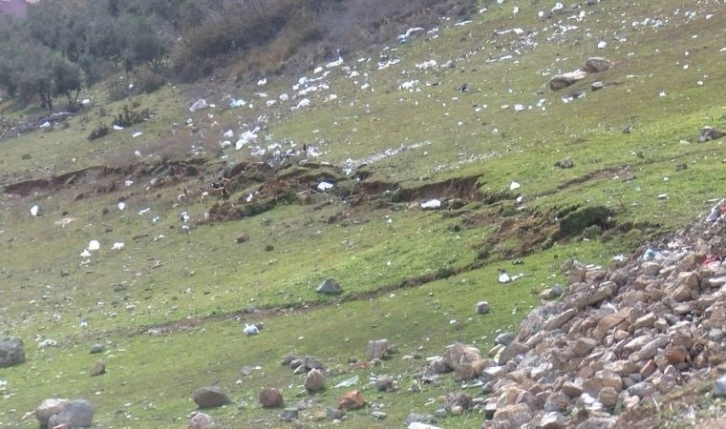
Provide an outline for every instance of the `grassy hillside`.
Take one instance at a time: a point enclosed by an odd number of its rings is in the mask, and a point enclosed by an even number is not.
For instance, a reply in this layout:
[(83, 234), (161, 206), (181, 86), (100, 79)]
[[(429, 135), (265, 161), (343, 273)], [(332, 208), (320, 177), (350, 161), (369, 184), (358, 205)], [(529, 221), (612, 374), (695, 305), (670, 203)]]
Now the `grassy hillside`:
[[(599, 2), (550, 12), (554, 5), (537, 1), (484, 6), (470, 21), (445, 20), (406, 39), (343, 56), (341, 65), (316, 64), (304, 75), (269, 76), (265, 83), (237, 84), (219, 72), (212, 80), (109, 103), (101, 86), (88, 91), (95, 104), (64, 124), (0, 142), (0, 180), (6, 187), (0, 198), (0, 332), (24, 338), (27, 363), (0, 371), (0, 427), (36, 427), (34, 417), (22, 418), (47, 397), (84, 397), (95, 403), (97, 427), (185, 427), (195, 406), (190, 395), (196, 387), (215, 383), (227, 391), (234, 404), (207, 411), (221, 427), (287, 427), (276, 410), (260, 409), (256, 398), (263, 387), (279, 387), (288, 406), (301, 405), (304, 427), (401, 427), (408, 413), (432, 413), (445, 405), (439, 397), (466, 389), (449, 377), (415, 390), (428, 358), (458, 340), (489, 350), (498, 331), (513, 330), (544, 288), (565, 281), (558, 267), (568, 258), (601, 265), (689, 222), (723, 194), (724, 140), (696, 142), (702, 126), (726, 129), (725, 105), (717, 95), (726, 82), (721, 66), (726, 56), (722, 1)], [(302, 377), (280, 363), (286, 355), (317, 356), (331, 371), (324, 393), (305, 394)], [(356, 374), (369, 406), (338, 424), (323, 418), (345, 389), (332, 387)], [(149, 120), (91, 142), (86, 137), (96, 125), (119, 113), (124, 105), (152, 112)], [(555, 93), (547, 86), (552, 75), (577, 70), (593, 55), (613, 60), (614, 67)], [(349, 365), (349, 358), (365, 359), (367, 341), (385, 337), (400, 350), (378, 366), (359, 368)], [(200, 195), (223, 175), (232, 179), (230, 201)], [(473, 413), (441, 420), (441, 427), (479, 428), (484, 416)], [(400, 388), (394, 393), (377, 393), (369, 381), (380, 375), (393, 375)], [(341, 282), (343, 294), (333, 298), (315, 293), (319, 284), (331, 276)], [(107, 364), (107, 374), (90, 378), (87, 370), (99, 358)], [(243, 336), (243, 325), (264, 322), (260, 336)], [(214, 106), (192, 113), (188, 108), (201, 97)], [(520, 277), (511, 283), (498, 283), (499, 269)], [(88, 258), (80, 256), (92, 239), (102, 246)], [(478, 316), (475, 303), (488, 300), (492, 312)], [(257, 134), (238, 151), (234, 146), (245, 132)], [(423, 210), (420, 203), (441, 199), (442, 209)], [(554, 164), (568, 157), (575, 166), (563, 170)], [(88, 354), (96, 342), (106, 346), (102, 355)], [(381, 422), (370, 417), (375, 408), (389, 415)], [(335, 185), (328, 191), (317, 190), (322, 180)], [(245, 106), (229, 107), (231, 99), (245, 100)], [(606, 84), (600, 91), (589, 89), (596, 80)], [(30, 215), (35, 204), (42, 215)]]

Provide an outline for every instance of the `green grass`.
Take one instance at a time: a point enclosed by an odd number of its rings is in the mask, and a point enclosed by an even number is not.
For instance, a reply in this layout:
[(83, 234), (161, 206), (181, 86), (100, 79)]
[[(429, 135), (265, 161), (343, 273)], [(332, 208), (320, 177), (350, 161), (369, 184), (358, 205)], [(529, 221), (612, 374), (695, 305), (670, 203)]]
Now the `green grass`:
[[(259, 409), (256, 396), (266, 385), (282, 389), (288, 407), (305, 400), (304, 422), (333, 405), (343, 390), (331, 386), (355, 374), (370, 405), (379, 403), (389, 419), (378, 423), (369, 416), (371, 408), (355, 411), (340, 425), (351, 428), (399, 426), (410, 412), (431, 413), (444, 405), (432, 399), (463, 389), (449, 377), (417, 394), (408, 390), (425, 365), (424, 359), (404, 360), (400, 357), (419, 351), (424, 357), (440, 354), (453, 340), (474, 343), (486, 354), (499, 330), (514, 330), (527, 311), (538, 302), (537, 290), (565, 281), (559, 267), (566, 258), (607, 266), (614, 255), (634, 250), (655, 235), (680, 228), (711, 207), (707, 200), (722, 197), (724, 142), (695, 143), (701, 126), (726, 127), (726, 110), (714, 92), (726, 83), (720, 70), (726, 38), (718, 16), (688, 20), (672, 12), (687, 5), (671, 0), (657, 4), (601, 4), (579, 29), (565, 34), (560, 42), (545, 42), (553, 23), (536, 19), (537, 7), (524, 4), (515, 19), (508, 4), (476, 16), (473, 23), (461, 27), (442, 24), (439, 38), (422, 37), (392, 48), (402, 63), (378, 72), (376, 51), (360, 54), (372, 58), (368, 63), (345, 62), (367, 76), (374, 91), (362, 90), (339, 69), (332, 69), (327, 81), (338, 99), (324, 103), (313, 96), (312, 107), (291, 112), (287, 106), (227, 109), (224, 95), (253, 99), (254, 88), (201, 83), (199, 88), (166, 88), (157, 93), (102, 105), (72, 120), (68, 128), (28, 134), (0, 143), (0, 178), (4, 184), (52, 176), (96, 165), (124, 166), (137, 160), (133, 152), (138, 149), (150, 165), (165, 159), (188, 159), (194, 145), (213, 158), (223, 131), (252, 128), (263, 108), (270, 119), (260, 136), (321, 147), (323, 160), (336, 166), (403, 146), (410, 148), (368, 165), (369, 181), (414, 190), (461, 178), (477, 178), (477, 194), (462, 210), (422, 211), (414, 200), (395, 203), (383, 198), (356, 206), (335, 196), (321, 197), (310, 205), (284, 204), (257, 216), (182, 230), (179, 215), (185, 209), (197, 224), (214, 201), (178, 203), (183, 187), (196, 192), (218, 174), (218, 167), (249, 160), (249, 152), (226, 149), (224, 162), (206, 164), (198, 179), (145, 191), (151, 176), (134, 176), (135, 185), (125, 188), (126, 174), (111, 178), (98, 177), (54, 191), (39, 189), (24, 198), (3, 194), (0, 200), (0, 320), (3, 332), (25, 339), (28, 363), (1, 371), (0, 427), (35, 427), (34, 419), (20, 419), (48, 396), (85, 397), (97, 406), (96, 422), (102, 427), (181, 427), (195, 408), (190, 392), (203, 385), (217, 383), (231, 394), (233, 405), (209, 411), (221, 427), (288, 427), (277, 420), (279, 411)], [(529, 234), (557, 230), (556, 212), (575, 206), (604, 206), (614, 212), (613, 224), (632, 228), (586, 241), (581, 234), (519, 256), (524, 265), (513, 265), (501, 256), (526, 244)], [(319, 356), (333, 372), (326, 391), (313, 397), (302, 392), (303, 379), (279, 364), (286, 354)], [(91, 143), (86, 137), (99, 120), (110, 121), (126, 102), (153, 110), (154, 119), (136, 127), (145, 134), (134, 140), (127, 129)], [(595, 54), (618, 61), (614, 69), (555, 94), (547, 88), (550, 75), (574, 69)], [(368, 340), (387, 338), (401, 350), (379, 367), (360, 370), (347, 366), (348, 357), (364, 358)], [(539, 33), (535, 50), (519, 44), (512, 34), (493, 37), (492, 31), (516, 27)], [(394, 375), (400, 388), (394, 393), (374, 393), (368, 377), (378, 374)], [(329, 276), (337, 279), (345, 290), (341, 297), (322, 297), (314, 289)], [(483, 418), (475, 413), (442, 421), (443, 427), (480, 428)], [(299, 76), (280, 76), (263, 89), (272, 97), (290, 90)], [(190, 115), (191, 94), (208, 93), (217, 107)], [(670, 20), (665, 29), (632, 28), (629, 21), (668, 16)], [(505, 219), (527, 225), (491, 245)], [(79, 254), (92, 238), (103, 245), (84, 268)], [(242, 325), (261, 320), (266, 326), (259, 337), (244, 337)], [(108, 374), (91, 378), (86, 370), (99, 357), (108, 364)], [(497, 268), (524, 275), (511, 285), (497, 283)], [(435, 71), (414, 68), (429, 58), (455, 65)], [(591, 93), (589, 85), (595, 78), (619, 84)], [(586, 92), (586, 97), (567, 104), (561, 100), (575, 88)], [(483, 299), (490, 303), (492, 313), (477, 316), (473, 306)], [(401, 91), (399, 84), (418, 78), (420, 92)], [(516, 61), (487, 61), (520, 48)], [(77, 220), (63, 228), (52, 223), (65, 213)], [(553, 163), (570, 156), (575, 167), (562, 171)], [(108, 349), (101, 357), (87, 352), (98, 341)], [(39, 339), (57, 340), (60, 346), (39, 350)], [(45, 215), (31, 219), (28, 208), (39, 203)], [(118, 187), (111, 193), (95, 192), (113, 179)], [(247, 377), (239, 374), (243, 366), (261, 366)], [(614, 30), (629, 40), (619, 44), (612, 40)], [(122, 198), (130, 207), (121, 213), (115, 206)], [(110, 250), (116, 240), (126, 243), (122, 251)], [(77, 326), (83, 316), (91, 321), (87, 330)], [(483, 246), (489, 250), (488, 259), (476, 259)], [(607, 49), (596, 50), (597, 40), (608, 40)], [(329, 428), (335, 424), (323, 419), (313, 425)], [(517, 102), (534, 108), (515, 113)], [(184, 124), (192, 117), (196, 133)], [(512, 180), (522, 187), (510, 193)], [(148, 206), (153, 214), (136, 214)], [(456, 90), (467, 82), (470, 92)], [(486, 205), (495, 195), (504, 199)]]

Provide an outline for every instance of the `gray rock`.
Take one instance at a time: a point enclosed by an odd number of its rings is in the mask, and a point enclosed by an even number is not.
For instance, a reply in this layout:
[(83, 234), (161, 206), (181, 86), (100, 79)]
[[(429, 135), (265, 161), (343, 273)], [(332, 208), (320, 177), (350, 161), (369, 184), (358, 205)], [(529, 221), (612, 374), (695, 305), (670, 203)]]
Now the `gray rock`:
[(562, 169), (566, 169), (573, 168), (574, 164), (573, 160), (569, 157), (568, 157), (561, 160), (556, 161), (554, 165)]
[(614, 407), (617, 403), (619, 398), (618, 392), (614, 388), (610, 387), (605, 387), (600, 390), (598, 396), (598, 400), (606, 407), (610, 408)]
[(197, 413), (192, 413), (188, 427), (188, 429), (211, 429), (214, 427), (214, 423), (212, 417), (204, 413)]
[(207, 408), (218, 407), (229, 404), (231, 403), (230, 399), (222, 389), (216, 386), (206, 386), (194, 390), (193, 397), (194, 402), (201, 408)]
[(346, 414), (345, 411), (334, 407), (331, 407), (326, 410), (327, 418), (328, 418), (332, 420), (339, 420), (345, 417)]
[(104, 345), (100, 344), (95, 344), (91, 346), (90, 352), (91, 354), (95, 354), (102, 353), (105, 349)]
[(486, 314), (491, 310), (487, 301), (481, 301), (477, 303), (476, 308), (476, 313), (479, 314)]
[(519, 428), (523, 427), (531, 421), (534, 417), (531, 408), (525, 403), (518, 403), (518, 404), (506, 406), (497, 410), (494, 415), (493, 421), (496, 427)]
[(542, 417), (536, 427), (538, 429), (564, 429), (566, 426), (566, 421), (564, 416), (558, 412), (548, 412)]
[(506, 345), (504, 346), (511, 344), (515, 337), (513, 333), (509, 332), (503, 332), (498, 335), (495, 339), (495, 343), (497, 344)]
[(393, 378), (389, 376), (381, 376), (376, 380), (374, 384), (377, 391), (384, 392), (389, 392), (395, 390), (395, 384)]
[(291, 422), (299, 419), (299, 410), (296, 408), (285, 408), (282, 412), (280, 418), (283, 421), (287, 422)]
[(709, 126), (707, 126), (702, 129), (698, 138), (698, 143), (703, 143), (711, 140), (715, 140), (723, 137), (726, 133), (713, 128)]
[(549, 319), (545, 322), (544, 329), (549, 331), (551, 330), (558, 329), (574, 317), (577, 313), (576, 309), (572, 308), (560, 313)]
[(717, 397), (726, 397), (726, 375), (724, 375), (714, 382), (714, 395)]
[(322, 391), (325, 387), (325, 376), (319, 369), (313, 369), (309, 371), (304, 384), (305, 389), (310, 393), (316, 393)]
[(616, 424), (616, 418), (612, 417), (591, 417), (586, 420), (578, 425), (576, 429), (607, 429), (614, 428)]
[(409, 426), (411, 423), (415, 423), (432, 424), (437, 422), (434, 416), (429, 414), (409, 414), (405, 420), (405, 425)]
[(302, 364), (305, 368), (310, 369), (323, 369), (323, 364), (321, 360), (315, 357), (311, 356), (305, 356), (303, 359)]
[(373, 340), (368, 342), (367, 351), (367, 360), (370, 361), (374, 359), (383, 359), (388, 353), (389, 349), (388, 340), (386, 339), (381, 339), (377, 340)]
[(25, 355), (22, 338), (7, 336), (0, 339), (0, 368), (3, 368), (17, 365), (25, 362)]
[(319, 285), (316, 291), (318, 293), (330, 295), (337, 295), (342, 293), (342, 289), (337, 280), (333, 278), (329, 278)]
[(374, 419), (377, 420), (384, 420), (387, 418), (387, 414), (381, 411), (373, 411), (371, 414)]
[(54, 427), (60, 425), (65, 424), (73, 428), (80, 428), (91, 427), (93, 424), (93, 418), (95, 411), (93, 405), (88, 401), (81, 399), (70, 401), (64, 404), (60, 413), (50, 417), (48, 421), (48, 427)]

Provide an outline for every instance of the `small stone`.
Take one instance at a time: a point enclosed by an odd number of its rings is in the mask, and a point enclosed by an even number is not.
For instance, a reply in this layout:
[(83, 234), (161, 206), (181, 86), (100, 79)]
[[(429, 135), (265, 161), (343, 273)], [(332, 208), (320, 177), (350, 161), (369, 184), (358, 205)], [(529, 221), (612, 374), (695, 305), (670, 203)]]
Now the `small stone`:
[(576, 342), (573, 348), (573, 352), (579, 357), (583, 357), (590, 353), (598, 343), (595, 339), (584, 337), (580, 337)]
[(598, 396), (598, 400), (605, 406), (609, 408), (613, 407), (617, 404), (619, 397), (618, 392), (614, 388), (610, 387), (605, 387), (600, 390)]
[(325, 387), (325, 376), (319, 369), (313, 369), (309, 371), (304, 384), (305, 389), (310, 393), (316, 393), (322, 391)]
[(96, 376), (100, 375), (105, 374), (106, 370), (106, 368), (105, 364), (101, 361), (96, 361), (92, 366), (89, 371), (89, 375), (92, 376)]
[(263, 408), (277, 408), (282, 407), (284, 403), (282, 393), (278, 389), (274, 388), (266, 388), (261, 391), (259, 397), (259, 401)]
[(596, 91), (603, 89), (605, 85), (604, 84), (604, 83), (600, 81), (596, 81), (591, 84), (591, 89), (593, 92)]
[(192, 415), (189, 422), (188, 429), (213, 429), (214, 425), (212, 417), (204, 413), (195, 412)]
[(583, 390), (582, 386), (574, 382), (568, 381), (563, 384), (562, 391), (564, 393), (571, 398), (578, 398), (582, 394)]
[(689, 357), (689, 353), (685, 347), (681, 345), (669, 345), (665, 351), (665, 356), (669, 364), (673, 365), (677, 365), (685, 362), (687, 357)]
[(654, 360), (650, 360), (640, 369), (639, 374), (643, 379), (647, 379), (651, 375), (654, 373), (657, 368), (657, 366)]
[(337, 280), (333, 278), (329, 278), (322, 283), (320, 285), (315, 292), (322, 294), (331, 295), (338, 295), (342, 293), (342, 289)]
[(495, 339), (495, 343), (498, 344), (505, 345), (505, 346), (510, 344), (514, 339), (514, 334), (510, 332), (503, 332), (498, 335)]
[(564, 429), (566, 426), (566, 419), (562, 414), (558, 412), (553, 411), (551, 412), (547, 412), (540, 420), (536, 427), (538, 429)]
[(90, 354), (95, 354), (102, 353), (105, 349), (104, 345), (100, 344), (95, 344), (93, 345), (92, 345), (90, 350)]
[(389, 392), (395, 390), (395, 386), (393, 378), (389, 376), (382, 376), (375, 380), (375, 387), (377, 391), (384, 392)]
[(299, 419), (299, 410), (296, 408), (285, 408), (282, 412), (280, 418), (282, 421), (289, 422), (295, 421)]
[(717, 397), (726, 397), (726, 375), (724, 375), (714, 382), (714, 395)]
[(5, 336), (0, 338), (0, 368), (4, 368), (21, 364), (25, 362), (25, 353), (22, 339), (18, 337)]
[(486, 314), (491, 310), (487, 301), (481, 301), (477, 303), (476, 308), (476, 313), (479, 314)]
[(326, 414), (329, 419), (334, 420), (341, 420), (344, 416), (345, 418), (345, 411), (337, 408), (336, 408), (331, 407), (326, 410)]
[(387, 414), (381, 411), (375, 411), (371, 413), (371, 416), (376, 420), (384, 420), (387, 418)]
[(367, 351), (367, 360), (370, 361), (374, 359), (383, 359), (388, 354), (389, 350), (388, 339), (381, 339), (379, 340), (373, 340), (368, 342)]

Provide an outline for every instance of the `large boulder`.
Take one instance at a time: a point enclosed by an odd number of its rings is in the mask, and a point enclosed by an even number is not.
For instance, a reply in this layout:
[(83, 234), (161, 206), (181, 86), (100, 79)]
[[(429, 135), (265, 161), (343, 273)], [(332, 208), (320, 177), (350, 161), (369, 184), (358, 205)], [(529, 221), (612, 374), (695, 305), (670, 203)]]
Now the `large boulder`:
[(550, 79), (549, 86), (552, 91), (557, 91), (573, 85), (579, 81), (587, 77), (588, 73), (582, 70), (576, 70), (576, 71), (559, 74), (554, 76)]
[(8, 367), (20, 364), (25, 362), (25, 355), (22, 338), (14, 337), (7, 336), (0, 338), (0, 368)]
[(385, 357), (388, 353), (389, 349), (388, 340), (386, 339), (381, 339), (379, 340), (372, 340), (368, 342), (367, 351), (367, 360), (370, 361), (374, 359), (381, 359)]
[(586, 60), (584, 66), (580, 69), (587, 73), (598, 73), (606, 71), (613, 67), (613, 62), (605, 58), (599, 57), (591, 57)]
[(194, 390), (193, 397), (194, 402), (201, 408), (210, 408), (223, 406), (231, 403), (231, 401), (225, 392), (220, 388), (216, 386), (206, 386)]
[(36, 409), (34, 413), (36, 418), (38, 421), (41, 428), (46, 428), (48, 425), (49, 419), (53, 416), (60, 413), (62, 411), (63, 407), (68, 401), (67, 399), (53, 398), (48, 399), (44, 399), (41, 403)]
[(325, 387), (325, 376), (319, 369), (314, 369), (308, 372), (304, 385), (305, 389), (310, 393), (314, 393), (322, 391)]
[(71, 428), (85, 428), (93, 426), (93, 419), (95, 411), (93, 406), (89, 401), (81, 399), (70, 401), (63, 404), (62, 409), (59, 413), (51, 416), (48, 421), (48, 427), (53, 428), (57, 426), (64, 425)]
[(340, 410), (349, 410), (361, 408), (365, 405), (366, 401), (364, 397), (360, 391), (356, 390), (354, 391), (350, 391), (343, 394), (337, 404), (337, 408)]

